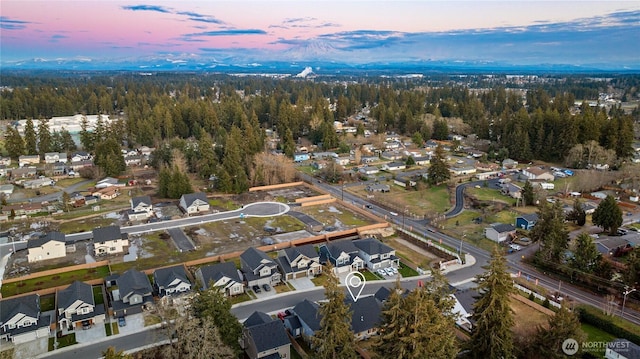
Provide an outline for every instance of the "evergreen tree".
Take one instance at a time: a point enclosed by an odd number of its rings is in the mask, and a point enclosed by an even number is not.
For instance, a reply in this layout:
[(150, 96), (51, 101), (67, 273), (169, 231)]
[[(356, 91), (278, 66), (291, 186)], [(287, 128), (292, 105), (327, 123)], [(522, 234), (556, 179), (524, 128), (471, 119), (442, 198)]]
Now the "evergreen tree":
[(485, 272), (477, 277), (479, 297), (474, 305), (474, 312), (473, 317), (476, 321), (469, 343), (470, 357), (479, 359), (490, 358), (514, 358), (514, 347), (512, 329), (514, 322), (513, 313), (510, 306), (510, 296), (514, 290), (511, 277), (507, 271), (506, 259), (497, 245), (493, 251), (491, 259), (487, 266), (483, 267)]
[(630, 287), (637, 287), (640, 283), (640, 251), (634, 250), (628, 254), (627, 266), (626, 270), (622, 272), (624, 283)]
[(572, 211), (567, 215), (567, 220), (570, 221), (575, 222), (577, 225), (582, 226), (586, 223), (586, 213), (582, 205), (582, 204), (578, 198), (576, 198), (574, 202)]
[(32, 119), (27, 119), (25, 126), (24, 135), (24, 147), (25, 153), (29, 155), (33, 155), (38, 154), (37, 147), (37, 139), (35, 130), (34, 125)]
[(560, 201), (552, 205), (545, 202), (540, 207), (538, 213), (538, 220), (535, 226), (530, 233), (532, 241), (540, 243), (539, 255), (542, 260), (548, 263), (560, 263), (565, 251), (568, 247), (569, 236), (564, 221), (564, 216)]
[(85, 151), (92, 152), (94, 149), (94, 138), (93, 133), (89, 131), (89, 126), (87, 118), (83, 114), (81, 122), (81, 130), (79, 134), (82, 147)]
[(133, 359), (133, 356), (129, 354), (125, 354), (122, 350), (118, 351), (113, 347), (109, 347), (104, 351), (102, 352), (102, 356), (106, 359)]
[(524, 185), (522, 191), (522, 198), (525, 206), (535, 205), (535, 197), (534, 190), (532, 185), (528, 180)]
[(127, 168), (122, 155), (120, 146), (116, 140), (112, 138), (110, 138), (96, 145), (95, 150), (95, 160), (94, 158), (95, 165), (101, 168), (106, 176), (118, 176)]
[(570, 338), (575, 340), (580, 344), (587, 338), (581, 329), (581, 324), (577, 315), (569, 310), (566, 306), (562, 306), (548, 321), (548, 328), (540, 327), (538, 329), (531, 348), (529, 348), (530, 353), (526, 357), (537, 358), (545, 358), (558, 359), (567, 357), (562, 350), (562, 345), (565, 340)]
[(59, 133), (61, 138), (61, 150), (65, 152), (73, 151), (77, 149), (77, 147), (69, 131), (63, 128)]
[(570, 266), (580, 271), (588, 273), (592, 273), (597, 269), (601, 259), (601, 255), (597, 249), (594, 241), (592, 237), (586, 233), (581, 233), (576, 237), (576, 241), (574, 255), (570, 262)]
[(339, 287), (339, 280), (333, 272), (333, 268), (329, 266), (324, 272), (327, 277), (327, 280), (324, 285), (327, 302), (323, 302), (320, 306), (318, 315), (322, 318), (320, 322), (320, 328), (311, 339), (313, 348), (316, 352), (313, 358), (320, 359), (357, 359), (354, 333), (351, 328), (351, 313), (348, 306), (345, 302), (345, 295), (344, 288)]
[(44, 154), (51, 151), (52, 140), (48, 123), (48, 119), (40, 119), (38, 127), (38, 151), (41, 159), (44, 159)]
[(379, 356), (384, 357), (386, 356), (400, 359), (408, 357), (408, 349), (400, 339), (408, 335), (407, 325), (408, 313), (405, 308), (402, 295), (403, 289), (401, 288), (399, 280), (397, 280), (382, 308), (382, 323), (380, 329), (380, 336), (377, 338), (375, 348)]
[(66, 212), (69, 212), (70, 205), (69, 203), (71, 199), (70, 200), (70, 195), (66, 191), (62, 191), (62, 203), (64, 207)]
[(414, 159), (413, 156), (409, 156), (406, 161), (405, 163), (407, 167), (408, 167), (412, 166), (416, 164)]
[(198, 150), (197, 169), (198, 173), (202, 178), (207, 179), (214, 173), (216, 161), (216, 156), (213, 147), (211, 136), (205, 131), (201, 137), (198, 143)]
[(295, 147), (295, 143), (293, 137), (292, 131), (290, 129), (286, 129), (283, 140), (282, 149), (285, 155), (289, 157), (289, 158), (293, 158), (294, 157)]
[(439, 144), (435, 150), (434, 156), (431, 160), (431, 165), (428, 171), (428, 183), (432, 185), (437, 185), (449, 179), (450, 177), (449, 167), (446, 161), (446, 157), (443, 149)]
[(238, 341), (242, 332), (242, 328), (236, 317), (231, 312), (231, 303), (218, 286), (210, 285), (208, 290), (199, 291), (192, 301), (192, 314), (197, 318), (203, 319), (206, 318), (210, 319), (218, 330), (223, 343), (230, 347), (239, 355), (240, 347)]
[(19, 156), (23, 155), (25, 152), (25, 145), (23, 139), (20, 135), (17, 129), (11, 126), (7, 126), (5, 136), (5, 148), (7, 151), (10, 158), (17, 160)]
[(159, 179), (158, 190), (158, 196), (162, 198), (169, 198), (169, 185), (171, 181), (171, 171), (165, 166), (163, 166), (160, 170), (158, 175)]
[(448, 125), (446, 120), (442, 119), (436, 119), (435, 121), (434, 119), (433, 127), (432, 138), (436, 140), (447, 140), (449, 133)]
[(612, 196), (608, 195), (597, 207), (592, 216), (593, 223), (598, 226), (603, 228), (603, 230), (608, 231), (612, 235), (616, 233), (618, 228), (622, 225), (622, 211)]

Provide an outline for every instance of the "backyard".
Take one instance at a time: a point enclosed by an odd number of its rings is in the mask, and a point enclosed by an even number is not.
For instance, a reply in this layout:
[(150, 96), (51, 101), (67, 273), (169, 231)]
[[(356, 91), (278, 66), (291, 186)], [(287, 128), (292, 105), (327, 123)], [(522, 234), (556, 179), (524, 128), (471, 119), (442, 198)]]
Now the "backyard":
[(5, 298), (19, 294), (32, 292), (38, 290), (71, 284), (74, 280), (84, 281), (103, 278), (110, 275), (109, 268), (108, 266), (101, 266), (101, 267), (78, 270), (51, 275), (39, 277), (8, 283), (3, 283), (1, 289), (2, 297)]

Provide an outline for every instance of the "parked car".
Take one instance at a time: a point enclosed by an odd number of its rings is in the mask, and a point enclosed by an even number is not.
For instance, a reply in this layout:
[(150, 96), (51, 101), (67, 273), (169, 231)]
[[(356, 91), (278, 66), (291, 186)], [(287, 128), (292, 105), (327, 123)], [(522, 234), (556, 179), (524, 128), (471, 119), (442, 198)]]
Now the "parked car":
[(398, 274), (398, 270), (394, 267), (389, 267), (395, 276), (395, 274)]
[(119, 317), (118, 319), (118, 323), (119, 327), (123, 327), (126, 326), (126, 319), (123, 317)]
[(259, 286), (257, 285), (253, 285), (252, 288), (255, 293), (261, 293), (261, 290)]
[(87, 330), (91, 328), (91, 322), (89, 320), (86, 320), (82, 321), (82, 326), (83, 330)]
[(268, 292), (269, 291), (271, 291), (271, 286), (270, 288), (269, 284), (263, 284), (262, 286), (264, 290)]
[(383, 269), (378, 269), (377, 272), (380, 276), (384, 276), (383, 277), (387, 275), (386, 271), (382, 270)]
[(391, 269), (387, 267), (387, 268), (384, 269), (386, 273), (390, 276), (394, 275), (393, 271)]

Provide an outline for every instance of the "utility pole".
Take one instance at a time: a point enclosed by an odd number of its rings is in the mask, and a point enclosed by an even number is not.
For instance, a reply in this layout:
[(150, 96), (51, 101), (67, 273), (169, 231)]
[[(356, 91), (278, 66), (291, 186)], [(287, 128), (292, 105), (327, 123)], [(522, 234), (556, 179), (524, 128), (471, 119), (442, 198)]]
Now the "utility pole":
[(624, 310), (626, 302), (627, 295), (636, 291), (636, 288), (628, 289), (628, 286), (625, 286), (625, 290), (623, 293), (623, 302), (622, 306), (621, 317), (624, 318)]

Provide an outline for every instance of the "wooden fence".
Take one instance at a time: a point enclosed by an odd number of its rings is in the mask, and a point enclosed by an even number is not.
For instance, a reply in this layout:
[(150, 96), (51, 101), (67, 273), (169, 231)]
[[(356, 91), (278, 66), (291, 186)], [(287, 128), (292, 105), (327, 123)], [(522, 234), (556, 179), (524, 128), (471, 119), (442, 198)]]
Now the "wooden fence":
[(303, 182), (292, 182), (288, 183), (272, 185), (262, 186), (253, 187), (249, 188), (249, 192), (278, 189), (282, 188), (293, 187), (303, 185)]
[(82, 264), (60, 268), (43, 271), (24, 276), (13, 278), (5, 279), (2, 281), (4, 285), (5, 284), (23, 281), (41, 277), (59, 274), (78, 270), (87, 269), (91, 269), (95, 268), (109, 265), (109, 260), (104, 260), (98, 262)]

